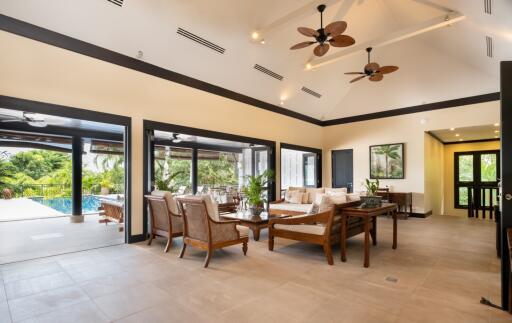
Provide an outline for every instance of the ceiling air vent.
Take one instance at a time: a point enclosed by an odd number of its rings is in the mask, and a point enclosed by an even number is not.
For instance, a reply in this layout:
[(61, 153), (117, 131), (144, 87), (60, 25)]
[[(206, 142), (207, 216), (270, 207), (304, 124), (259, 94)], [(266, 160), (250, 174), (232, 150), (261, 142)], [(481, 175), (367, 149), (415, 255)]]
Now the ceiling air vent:
[(177, 33), (178, 34), (191, 40), (211, 49), (218, 52), (222, 54), (224, 54), (226, 49), (211, 42), (205, 39), (186, 30), (182, 28), (178, 28)]
[(272, 77), (280, 81), (282, 81), (284, 77), (283, 76), (272, 71), (258, 64), (255, 64), (254, 67), (255, 69)]
[(112, 3), (121, 7), (122, 7), (123, 3), (124, 0), (106, 0)]
[(322, 95), (306, 87), (302, 87), (302, 89), (301, 90), (306, 93), (311, 95), (319, 99), (320, 99)]
[(493, 57), (493, 38), (489, 36), (486, 36), (486, 42), (487, 52), (487, 56), (491, 58)]
[(492, 14), (492, 6), (493, 0), (483, 0), (484, 2), (484, 10), (486, 14)]

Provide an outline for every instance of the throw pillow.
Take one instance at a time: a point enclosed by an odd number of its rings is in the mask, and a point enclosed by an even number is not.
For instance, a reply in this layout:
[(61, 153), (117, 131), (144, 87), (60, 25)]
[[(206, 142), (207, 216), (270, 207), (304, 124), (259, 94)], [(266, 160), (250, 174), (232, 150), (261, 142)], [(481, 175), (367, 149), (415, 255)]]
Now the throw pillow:
[(341, 188), (325, 188), (325, 193), (331, 194), (332, 193), (345, 193), (346, 195), (347, 191), (347, 188), (343, 187)]
[(331, 201), (335, 204), (342, 204), (347, 202), (347, 195), (344, 193), (326, 193), (329, 197)]
[(318, 213), (319, 209), (319, 205), (315, 203), (314, 202), (308, 210), (307, 213), (309, 215), (313, 215)]
[(292, 191), (290, 195), (289, 202), (289, 203), (298, 204), (302, 204), (303, 194), (305, 194), (298, 191)]

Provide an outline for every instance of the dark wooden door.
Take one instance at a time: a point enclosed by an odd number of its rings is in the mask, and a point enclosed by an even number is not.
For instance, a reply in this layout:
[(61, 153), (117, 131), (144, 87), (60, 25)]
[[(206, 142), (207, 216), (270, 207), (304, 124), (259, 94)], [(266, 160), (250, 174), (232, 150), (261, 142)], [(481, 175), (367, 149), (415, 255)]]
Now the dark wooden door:
[(509, 310), (509, 290), (510, 258), (507, 237), (507, 229), (512, 227), (512, 61), (501, 62), (501, 177), (501, 188), (502, 192), (501, 205), (501, 248), (502, 282), (502, 305), (505, 310)]
[(344, 150), (332, 150), (332, 187), (337, 188), (342, 187), (346, 187), (349, 193), (353, 191), (353, 149), (346, 149)]

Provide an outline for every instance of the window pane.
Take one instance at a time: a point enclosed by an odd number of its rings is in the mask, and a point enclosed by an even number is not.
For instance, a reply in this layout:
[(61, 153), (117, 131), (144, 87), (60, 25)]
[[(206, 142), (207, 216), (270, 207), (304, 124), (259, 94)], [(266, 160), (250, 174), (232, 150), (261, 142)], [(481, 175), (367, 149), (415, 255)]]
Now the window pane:
[(304, 182), (305, 180), (305, 186), (311, 186), (315, 187), (316, 186), (315, 179), (315, 163), (316, 155), (314, 155), (308, 154), (305, 158), (304, 163), (306, 164), (304, 165), (305, 171), (305, 177)]
[(198, 192), (203, 193), (207, 192), (212, 189), (222, 189), (222, 191), (231, 191), (238, 188), (239, 182), (239, 174), (241, 170), (241, 154), (232, 152), (222, 152), (216, 151), (198, 150)]
[(267, 150), (256, 150), (255, 153), (255, 170), (256, 176), (263, 174), (267, 169), (268, 168), (268, 164), (267, 160), (268, 154)]
[(459, 187), (459, 205), (463, 206), (467, 206), (468, 204), (468, 188), (466, 187)]
[(170, 191), (174, 193), (183, 194), (191, 192), (191, 176), (192, 154), (192, 149), (163, 146), (155, 146), (155, 184), (157, 189)]
[(471, 155), (461, 155), (458, 157), (459, 169), (459, 173), (458, 175), (459, 181), (464, 182), (472, 182), (474, 177), (473, 174), (473, 156)]
[(495, 182), (497, 179), (497, 158), (496, 154), (482, 154), (481, 157), (481, 181), (484, 182)]

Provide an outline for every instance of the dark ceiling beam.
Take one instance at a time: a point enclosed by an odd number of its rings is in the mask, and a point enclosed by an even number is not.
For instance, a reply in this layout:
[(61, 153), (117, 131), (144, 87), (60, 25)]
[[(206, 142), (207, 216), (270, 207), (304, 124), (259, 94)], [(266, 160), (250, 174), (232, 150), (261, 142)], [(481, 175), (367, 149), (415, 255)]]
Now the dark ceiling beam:
[[(11, 17), (0, 14), (0, 30), (8, 32), (67, 50), (110, 63), (160, 78), (211, 93), (269, 111), (297, 119), (320, 126), (329, 126), (376, 119), (416, 113), (499, 100), (500, 93), (496, 92), (468, 97), (384, 111), (323, 121), (241, 94), (203, 81), (156, 66), (122, 54), (52, 31)], [(55, 114), (51, 104), (38, 105), (43, 110), (35, 111), (26, 105), (19, 106), (20, 99), (11, 98), (15, 101), (10, 104), (9, 98), (0, 96), (0, 106), (11, 108), (22, 111), (28, 111), (49, 114)], [(115, 122), (120, 117), (104, 113), (104, 118), (92, 121), (119, 124)], [(79, 109), (86, 115), (89, 110)]]
[(115, 52), (53, 31), (4, 15), (0, 15), (0, 29), (11, 33), (38, 41), (110, 63), (140, 72), (217, 95), (273, 112), (318, 125), (322, 124), (320, 120), (286, 109), (282, 107), (259, 100), (188, 76), (142, 61), (138, 59)]
[(500, 93), (498, 92), (491, 93), (456, 99), (443, 101), (397, 109), (389, 110), (367, 114), (359, 115), (324, 121), (321, 126), (329, 126), (377, 119), (424, 112), (462, 106), (500, 100)]

